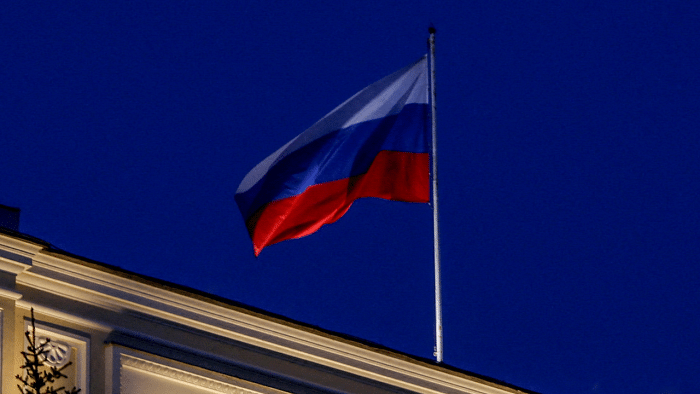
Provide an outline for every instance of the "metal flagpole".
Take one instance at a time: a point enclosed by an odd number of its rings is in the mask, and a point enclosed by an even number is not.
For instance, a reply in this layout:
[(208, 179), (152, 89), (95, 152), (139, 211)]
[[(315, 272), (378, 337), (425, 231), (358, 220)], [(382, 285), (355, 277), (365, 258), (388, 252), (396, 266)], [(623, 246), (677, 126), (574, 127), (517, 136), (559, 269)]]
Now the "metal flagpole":
[(432, 25), (429, 29), (430, 36), (428, 41), (429, 45), (430, 92), (429, 92), (431, 108), (432, 146), (432, 197), (434, 237), (434, 254), (435, 276), (435, 305), (436, 321), (435, 325), (436, 331), (436, 342), (434, 355), (438, 363), (443, 362), (443, 346), (442, 315), (440, 269), (439, 227), (438, 212), (438, 188), (437, 165), (437, 138), (435, 78), (435, 36), (436, 30)]

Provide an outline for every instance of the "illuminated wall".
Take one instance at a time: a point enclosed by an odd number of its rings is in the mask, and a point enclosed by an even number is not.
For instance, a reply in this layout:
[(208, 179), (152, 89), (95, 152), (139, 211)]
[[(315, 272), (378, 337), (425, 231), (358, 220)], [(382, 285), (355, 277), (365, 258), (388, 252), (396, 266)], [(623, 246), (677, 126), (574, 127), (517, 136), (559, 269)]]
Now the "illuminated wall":
[(30, 310), (34, 309), (37, 337), (51, 339), (51, 347), (45, 363), (58, 366), (71, 362), (66, 372), (68, 379), (64, 384), (81, 388), (81, 393), (133, 394), (140, 393), (191, 394), (218, 393), (254, 394), (297, 393), (472, 393), (477, 394), (528, 393), (528, 391), (504, 385), (496, 381), (388, 350), (257, 311), (231, 301), (226, 301), (173, 284), (155, 280), (53, 249), (44, 241), (0, 228), (0, 355), (2, 392), (17, 392), (16, 381), (12, 377), (19, 373), (22, 362), (20, 351), (26, 347), (24, 332), (30, 328)]

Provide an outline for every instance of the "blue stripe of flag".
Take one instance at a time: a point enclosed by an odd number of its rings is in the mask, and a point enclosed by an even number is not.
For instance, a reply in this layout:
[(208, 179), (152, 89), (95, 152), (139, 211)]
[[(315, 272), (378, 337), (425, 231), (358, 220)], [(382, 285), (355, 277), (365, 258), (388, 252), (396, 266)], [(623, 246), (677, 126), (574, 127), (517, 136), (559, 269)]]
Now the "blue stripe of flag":
[(248, 190), (234, 196), (244, 217), (248, 218), (264, 205), (270, 202), (300, 194), (310, 186), (317, 184), (348, 178), (365, 173), (378, 153), (385, 150), (402, 152), (429, 153), (429, 135), (426, 131), (429, 126), (426, 122), (429, 109), (427, 104), (406, 104), (399, 114), (359, 123), (330, 133), (293, 152), (276, 163), (260, 181)]

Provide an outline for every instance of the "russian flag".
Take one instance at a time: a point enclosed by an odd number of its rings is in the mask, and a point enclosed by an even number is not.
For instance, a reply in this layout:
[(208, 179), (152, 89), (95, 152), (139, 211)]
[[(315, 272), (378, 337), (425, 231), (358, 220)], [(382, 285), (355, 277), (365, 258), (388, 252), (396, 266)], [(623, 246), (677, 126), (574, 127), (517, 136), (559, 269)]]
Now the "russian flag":
[(357, 198), (374, 197), (397, 201), (414, 202), (430, 202), (430, 135), (428, 95), (428, 75), (427, 56), (423, 58), (367, 87), (336, 108), (311, 127), (269, 156), (250, 171), (239, 185), (235, 198), (247, 226), (257, 257), (264, 247), (286, 240), (298, 238), (311, 234), (325, 224), (333, 223), (342, 217)]

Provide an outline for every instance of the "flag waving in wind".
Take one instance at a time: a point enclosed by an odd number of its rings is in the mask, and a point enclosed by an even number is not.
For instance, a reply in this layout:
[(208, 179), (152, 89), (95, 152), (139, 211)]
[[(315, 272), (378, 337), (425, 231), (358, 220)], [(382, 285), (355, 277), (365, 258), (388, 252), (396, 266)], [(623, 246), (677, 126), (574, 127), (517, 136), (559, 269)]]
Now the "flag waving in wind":
[(430, 202), (430, 138), (427, 57), (418, 61), (388, 76), (362, 90), (332, 111), (311, 127), (269, 156), (250, 171), (239, 185), (235, 198), (247, 226), (257, 257), (264, 247), (286, 240), (303, 237), (316, 231), (325, 224), (332, 223), (341, 218), (357, 198), (374, 197), (397, 201), (414, 202)]

